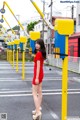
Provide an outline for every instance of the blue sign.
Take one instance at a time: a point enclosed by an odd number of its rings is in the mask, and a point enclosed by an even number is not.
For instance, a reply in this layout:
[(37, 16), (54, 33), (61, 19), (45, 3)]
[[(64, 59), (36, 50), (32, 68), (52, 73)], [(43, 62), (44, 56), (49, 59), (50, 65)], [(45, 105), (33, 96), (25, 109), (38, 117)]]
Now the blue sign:
[(60, 55), (61, 53), (60, 58), (64, 59), (62, 58), (65, 58), (65, 35), (60, 35), (56, 30), (55, 33), (55, 43), (54, 41), (55, 45), (55, 48), (59, 48), (60, 50)]
[(14, 49), (17, 50), (17, 45), (14, 45)]
[(7, 46), (8, 49), (10, 49), (10, 46)]
[(34, 53), (35, 47), (35, 41), (34, 40), (30, 40), (30, 46), (32, 49), (32, 53)]

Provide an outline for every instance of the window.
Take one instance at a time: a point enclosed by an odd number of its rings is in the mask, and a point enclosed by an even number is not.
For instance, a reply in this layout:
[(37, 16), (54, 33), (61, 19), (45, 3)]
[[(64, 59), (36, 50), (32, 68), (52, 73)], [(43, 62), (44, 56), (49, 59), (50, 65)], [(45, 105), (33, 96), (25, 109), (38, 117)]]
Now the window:
[(70, 46), (70, 56), (74, 56), (74, 46), (72, 46), (74, 45)]

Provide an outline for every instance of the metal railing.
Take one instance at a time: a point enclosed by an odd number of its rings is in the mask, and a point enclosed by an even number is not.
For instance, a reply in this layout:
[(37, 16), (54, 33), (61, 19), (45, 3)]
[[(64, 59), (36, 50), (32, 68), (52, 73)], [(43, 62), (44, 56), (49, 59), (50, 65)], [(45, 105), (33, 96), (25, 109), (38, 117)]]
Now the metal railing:
[[(70, 56), (68, 57), (69, 61), (68, 66), (68, 70), (73, 72), (80, 73), (80, 57), (74, 57)], [(55, 57), (54, 59), (54, 55), (48, 55), (48, 61), (49, 65), (55, 66), (61, 68), (62, 68), (62, 59), (60, 58), (56, 59)]]

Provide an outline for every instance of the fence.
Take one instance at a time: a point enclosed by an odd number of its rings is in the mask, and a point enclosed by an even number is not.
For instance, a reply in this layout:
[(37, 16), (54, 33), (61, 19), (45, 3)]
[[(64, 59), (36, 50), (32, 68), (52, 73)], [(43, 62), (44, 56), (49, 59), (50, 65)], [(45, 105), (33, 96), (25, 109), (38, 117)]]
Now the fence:
[[(7, 49), (5, 50), (0, 52), (0, 61), (5, 60), (7, 60)], [(26, 52), (25, 53), (26, 57), (25, 55), (26, 59), (25, 57), (26, 62), (27, 60), (32, 61), (33, 61), (33, 56), (30, 54)], [(18, 57), (21, 62), (22, 59), (22, 52), (19, 52)], [(16, 52), (15, 50), (14, 55), (15, 61), (16, 59)]]
[[(68, 66), (68, 70), (71, 71), (78, 73), (80, 73), (80, 57), (72, 57), (70, 56), (68, 57), (69, 61)], [(55, 66), (61, 68), (62, 68), (62, 59), (58, 58), (59, 59), (54, 58), (54, 55), (48, 55), (48, 59), (49, 65)]]
[(0, 60), (6, 60), (7, 58), (7, 52), (6, 51), (2, 51), (1, 53), (0, 51)]

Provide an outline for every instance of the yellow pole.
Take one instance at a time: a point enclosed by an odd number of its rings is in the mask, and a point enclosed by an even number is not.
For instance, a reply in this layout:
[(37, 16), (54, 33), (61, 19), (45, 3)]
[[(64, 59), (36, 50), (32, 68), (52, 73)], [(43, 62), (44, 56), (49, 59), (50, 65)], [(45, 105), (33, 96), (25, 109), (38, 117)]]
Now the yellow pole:
[(10, 65), (12, 62), (12, 50), (10, 50)]
[(13, 34), (15, 34), (14, 30), (11, 28), (8, 22), (4, 16), (2, 14), (2, 19), (4, 19), (7, 24), (10, 28)]
[(24, 49), (24, 45), (23, 43), (23, 47), (22, 58), (22, 80), (26, 79), (25, 78), (25, 53)]
[(12, 64), (12, 49), (11, 51), (11, 66)]
[(54, 29), (53, 25), (47, 20), (46, 20), (44, 15), (38, 6), (34, 1), (35, 0), (30, 0), (35, 8), (36, 8), (37, 11), (40, 15), (44, 21), (50, 29)]
[(8, 54), (9, 55), (8, 62), (10, 59), (10, 50)]
[(10, 62), (10, 49), (9, 51), (9, 64)]
[(44, 15), (40, 9), (37, 5), (33, 0), (29, 0), (31, 1), (33, 5), (36, 9), (42, 18), (44, 19)]
[(13, 50), (11, 50), (11, 63), (13, 67)]
[(10, 53), (10, 64), (11, 62), (11, 49), (9, 53)]
[(13, 69), (14, 67), (14, 47), (13, 49)]
[[(68, 81), (68, 56), (66, 56), (63, 61), (63, 67), (62, 65), (63, 70), (62, 75), (62, 120), (67, 120), (67, 95)], [(68, 36), (66, 36), (65, 49), (65, 54), (69, 55), (68, 54)]]
[(8, 50), (8, 63), (9, 61), (9, 48)]
[(5, 6), (6, 5), (9, 10), (12, 14), (20, 26), (27, 36), (29, 36), (27, 32), (25, 30), (23, 26), (17, 18), (14, 13), (10, 7), (7, 2), (4, 1), (3, 4), (3, 10)]
[(10, 48), (9, 50), (9, 64), (10, 62)]
[(7, 62), (8, 60), (8, 47), (7, 49)]
[(9, 50), (9, 64), (10, 62), (10, 48)]
[(17, 44), (16, 56), (16, 72), (18, 72), (18, 46)]
[(11, 53), (10, 52), (12, 51), (9, 50), (10, 61), (9, 62), (11, 61)]
[(8, 63), (9, 61), (9, 48), (8, 50)]
[(12, 14), (15, 18), (22, 29), (23, 31), (24, 29), (24, 28), (17, 18), (16, 17), (14, 13), (10, 7), (7, 2), (4, 1), (3, 5), (5, 6), (6, 5)]

